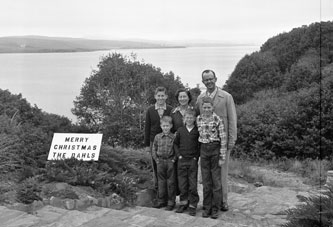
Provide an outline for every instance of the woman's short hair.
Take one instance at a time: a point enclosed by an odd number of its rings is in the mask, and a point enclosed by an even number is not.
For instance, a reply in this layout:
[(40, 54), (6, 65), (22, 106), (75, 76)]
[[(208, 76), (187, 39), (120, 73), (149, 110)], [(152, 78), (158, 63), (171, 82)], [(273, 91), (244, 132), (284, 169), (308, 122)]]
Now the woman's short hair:
[(192, 99), (192, 96), (189, 90), (184, 88), (180, 88), (182, 89), (178, 89), (175, 94), (175, 97), (178, 102), (179, 93), (180, 94), (181, 92), (185, 92), (187, 95), (189, 99), (188, 103), (191, 103)]

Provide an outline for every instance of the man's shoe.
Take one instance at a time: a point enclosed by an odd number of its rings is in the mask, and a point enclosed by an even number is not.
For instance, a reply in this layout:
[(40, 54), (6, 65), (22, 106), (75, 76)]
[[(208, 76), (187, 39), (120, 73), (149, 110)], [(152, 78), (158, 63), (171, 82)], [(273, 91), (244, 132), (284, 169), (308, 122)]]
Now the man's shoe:
[(221, 211), (228, 211), (229, 209), (229, 207), (227, 203), (222, 203), (221, 207)]
[(180, 205), (176, 211), (176, 213), (183, 213), (187, 208), (187, 206), (185, 205)]
[(206, 210), (203, 210), (202, 217), (204, 218), (208, 218), (210, 216), (211, 212)]
[(151, 207), (159, 209), (167, 206), (167, 204), (156, 204)]
[(212, 219), (217, 219), (219, 215), (218, 214), (218, 210), (217, 209), (213, 209), (211, 216)]
[(170, 211), (174, 209), (174, 205), (168, 205), (165, 209), (165, 210)]
[(194, 216), (196, 216), (196, 208), (194, 207), (189, 207), (189, 215)]

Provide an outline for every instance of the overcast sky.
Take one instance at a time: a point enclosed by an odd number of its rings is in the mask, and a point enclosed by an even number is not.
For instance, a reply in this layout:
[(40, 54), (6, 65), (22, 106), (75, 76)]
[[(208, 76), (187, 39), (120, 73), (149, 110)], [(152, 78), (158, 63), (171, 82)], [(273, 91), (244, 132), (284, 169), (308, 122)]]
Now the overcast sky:
[(172, 40), (194, 40), (198, 39), (219, 41), (261, 44), (269, 38), (282, 32), (288, 32), (293, 28), (308, 25), (314, 22), (333, 20), (333, 0), (327, 0), (139, 0), (1, 0), (0, 9), (0, 36), (31, 35), (59, 36), (85, 38), (112, 39), (129, 39)]

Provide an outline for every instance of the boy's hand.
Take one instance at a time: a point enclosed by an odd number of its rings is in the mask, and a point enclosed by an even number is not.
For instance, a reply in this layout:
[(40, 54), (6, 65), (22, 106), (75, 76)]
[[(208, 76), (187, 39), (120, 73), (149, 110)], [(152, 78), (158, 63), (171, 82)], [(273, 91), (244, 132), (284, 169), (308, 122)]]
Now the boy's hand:
[(221, 166), (225, 163), (225, 159), (219, 158), (219, 162), (218, 163), (219, 167), (223, 167)]
[(226, 159), (226, 155), (225, 152), (221, 152), (220, 156), (219, 157), (219, 165), (220, 167), (224, 164)]

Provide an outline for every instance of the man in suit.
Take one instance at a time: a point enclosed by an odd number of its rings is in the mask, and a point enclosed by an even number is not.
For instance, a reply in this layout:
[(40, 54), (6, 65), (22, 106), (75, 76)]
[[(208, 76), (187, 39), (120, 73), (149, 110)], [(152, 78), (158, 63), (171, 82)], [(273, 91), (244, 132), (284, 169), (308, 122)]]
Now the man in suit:
[(202, 83), (206, 86), (207, 90), (198, 96), (196, 105), (197, 111), (203, 112), (201, 109), (202, 105), (202, 97), (208, 96), (212, 98), (213, 102), (214, 112), (223, 119), (224, 127), (226, 131), (227, 139), (227, 148), (226, 159), (222, 166), (221, 170), (222, 192), (221, 211), (226, 211), (229, 209), (228, 204), (228, 186), (227, 182), (228, 170), (228, 166), (230, 153), (236, 141), (237, 135), (237, 118), (235, 106), (233, 98), (230, 94), (217, 87), (216, 84), (217, 79), (214, 70), (206, 70), (202, 72)]

